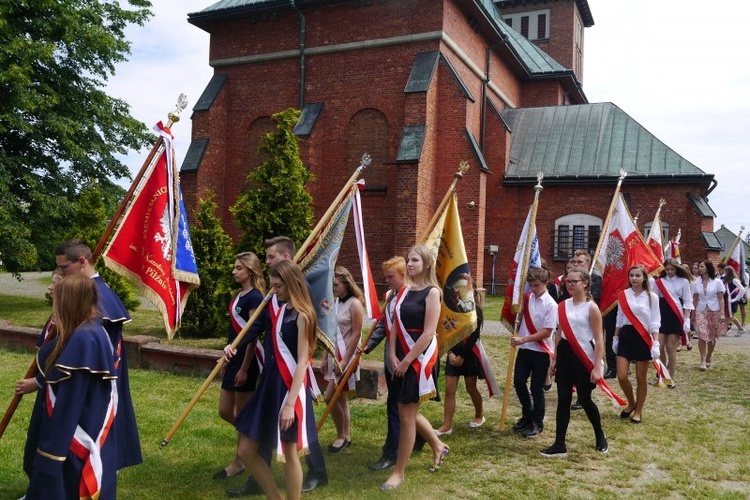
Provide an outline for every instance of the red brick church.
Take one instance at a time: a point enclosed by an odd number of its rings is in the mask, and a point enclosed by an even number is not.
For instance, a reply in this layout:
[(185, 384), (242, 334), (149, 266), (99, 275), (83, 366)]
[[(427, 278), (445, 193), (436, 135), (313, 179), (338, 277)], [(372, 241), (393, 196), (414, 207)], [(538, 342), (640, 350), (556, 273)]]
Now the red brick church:
[[(714, 213), (706, 201), (716, 179), (678, 155), (613, 103), (589, 103), (583, 87), (584, 31), (595, 24), (588, 0), (222, 0), (189, 16), (188, 22), (210, 33), (210, 61), (215, 73), (193, 110), (192, 141), (180, 171), (186, 203), (192, 208), (207, 189), (214, 191), (226, 230), (237, 235), (229, 209), (244, 186), (247, 173), (261, 161), (256, 150), (261, 136), (271, 129), (270, 115), (293, 106), (303, 110), (295, 132), (300, 138), (302, 160), (317, 177), (308, 187), (315, 201), (316, 216), (320, 218), (366, 151), (374, 159), (363, 175), (367, 185), (363, 198), (366, 236), (373, 267), (415, 243), (448, 188), (461, 161), (468, 160), (471, 170), (458, 184), (461, 220), (470, 264), (480, 287), (502, 286), (532, 197), (538, 172), (545, 174), (537, 219), (541, 253), (556, 273), (576, 248), (595, 249), (621, 168), (629, 172), (621, 189), (634, 215), (639, 211), (641, 228), (653, 218), (660, 197), (666, 200), (662, 218), (667, 239), (681, 229), (683, 260), (716, 257), (721, 247), (713, 232)], [(355, 268), (356, 246), (352, 243), (341, 252), (344, 263)]]

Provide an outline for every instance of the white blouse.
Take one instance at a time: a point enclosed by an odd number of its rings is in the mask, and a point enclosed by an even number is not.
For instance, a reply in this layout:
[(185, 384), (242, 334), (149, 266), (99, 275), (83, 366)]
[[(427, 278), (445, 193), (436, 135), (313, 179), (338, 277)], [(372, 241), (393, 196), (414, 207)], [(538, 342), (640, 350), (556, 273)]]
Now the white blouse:
[[(690, 281), (688, 279), (677, 276), (672, 277), (666, 276), (663, 278), (659, 278), (665, 286), (666, 290), (671, 296), (676, 304), (680, 305), (685, 310), (694, 310), (693, 297)], [(660, 288), (656, 285), (656, 281), (652, 277), (650, 289), (659, 297), (663, 296)]]
[(704, 282), (702, 278), (698, 278), (692, 285), (693, 293), (698, 299), (696, 310), (702, 312), (707, 308), (715, 312), (720, 310), (719, 295), (723, 296), (724, 290), (724, 285), (718, 278), (710, 279), (706, 282), (704, 288)]
[[(631, 310), (644, 326), (648, 329), (649, 333), (658, 333), (661, 325), (661, 319), (659, 307), (658, 297), (655, 293), (644, 290), (637, 296), (631, 287), (625, 290), (625, 297), (629, 305)], [(619, 328), (626, 325), (632, 325), (632, 322), (628, 319), (623, 310), (623, 307), (619, 307), (616, 320), (616, 327)]]

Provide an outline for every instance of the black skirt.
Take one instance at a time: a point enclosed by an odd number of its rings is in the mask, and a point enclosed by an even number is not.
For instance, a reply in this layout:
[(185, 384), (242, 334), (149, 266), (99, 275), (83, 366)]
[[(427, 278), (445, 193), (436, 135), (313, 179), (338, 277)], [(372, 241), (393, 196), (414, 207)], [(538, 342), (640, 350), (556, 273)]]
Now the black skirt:
[(623, 357), (629, 361), (651, 361), (651, 356), (650, 349), (642, 337), (632, 325), (624, 325), (620, 330), (617, 356)]

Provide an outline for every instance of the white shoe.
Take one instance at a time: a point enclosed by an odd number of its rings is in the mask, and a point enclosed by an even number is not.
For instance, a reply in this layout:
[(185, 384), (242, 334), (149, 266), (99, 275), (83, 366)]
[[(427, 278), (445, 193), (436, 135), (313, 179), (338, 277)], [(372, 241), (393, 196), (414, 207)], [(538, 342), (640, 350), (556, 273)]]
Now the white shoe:
[(448, 436), (452, 434), (452, 428), (445, 431), (441, 431), (438, 429), (434, 429), (435, 434), (439, 437), (442, 436)]
[(478, 428), (482, 426), (485, 422), (486, 420), (483, 416), (482, 419), (480, 422), (471, 421), (468, 423), (469, 427), (474, 428)]

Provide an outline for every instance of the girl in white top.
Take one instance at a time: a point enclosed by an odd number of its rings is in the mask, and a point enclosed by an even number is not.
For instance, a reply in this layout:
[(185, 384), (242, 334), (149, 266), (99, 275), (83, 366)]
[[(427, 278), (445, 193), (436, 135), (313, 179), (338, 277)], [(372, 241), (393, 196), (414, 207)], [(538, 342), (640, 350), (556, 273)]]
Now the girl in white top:
[(693, 295), (694, 299), (696, 332), (699, 339), (699, 349), (701, 358), (700, 365), (701, 371), (706, 371), (711, 362), (716, 340), (726, 332), (726, 322), (724, 310), (724, 285), (716, 276), (715, 268), (709, 260), (698, 262), (698, 274), (700, 278), (693, 283)]
[[(659, 332), (661, 321), (658, 297), (650, 291), (647, 270), (641, 265), (635, 265), (628, 272), (630, 286), (618, 295), (618, 309), (613, 347), (617, 357), (617, 378), (628, 402), (627, 407), (621, 413), (622, 418), (630, 417), (631, 422), (640, 424), (648, 387), (647, 376), (650, 361), (658, 358), (660, 353), (659, 342), (656, 338)], [(629, 366), (635, 360), (637, 388), (635, 396), (628, 376)]]
[(673, 259), (667, 259), (664, 264), (665, 270), (660, 278), (650, 281), (650, 288), (659, 298), (659, 307), (661, 318), (661, 326), (659, 330), (660, 358), (667, 367), (672, 381), (668, 387), (675, 388), (674, 377), (676, 369), (676, 353), (683, 333), (689, 334), (691, 325), (690, 320), (690, 313), (694, 308), (691, 287), (692, 276), (677, 262)]
[[(342, 266), (336, 266), (334, 273), (333, 290), (336, 300), (336, 314), (338, 326), (336, 352), (337, 362), (326, 352), (323, 357), (322, 365), (327, 370), (324, 376), (329, 382), (324, 394), (324, 400), (328, 405), (331, 400), (343, 371), (345, 371), (354, 358), (354, 354), (360, 341), (363, 324), (364, 312), (364, 294), (354, 280), (350, 272)], [(331, 414), (337, 430), (337, 437), (327, 449), (328, 453), (333, 454), (338, 453), (351, 444), (351, 418), (347, 394), (343, 394), (335, 402)], [(359, 367), (348, 380), (348, 385), (345, 391), (354, 390), (355, 383), (359, 378)]]
[(556, 412), (556, 438), (553, 445), (541, 451), (541, 455), (548, 457), (567, 457), (566, 434), (570, 418), (573, 386), (575, 385), (579, 401), (591, 423), (594, 430), (597, 451), (605, 454), (608, 450), (608, 443), (602, 428), (600, 414), (597, 406), (591, 397), (591, 392), (603, 375), (603, 365), (604, 345), (601, 313), (590, 293), (591, 279), (587, 270), (575, 267), (567, 274), (565, 284), (571, 297), (558, 305), (561, 328), (557, 329), (554, 338), (555, 348), (550, 367), (556, 378), (558, 398), (558, 404)]

